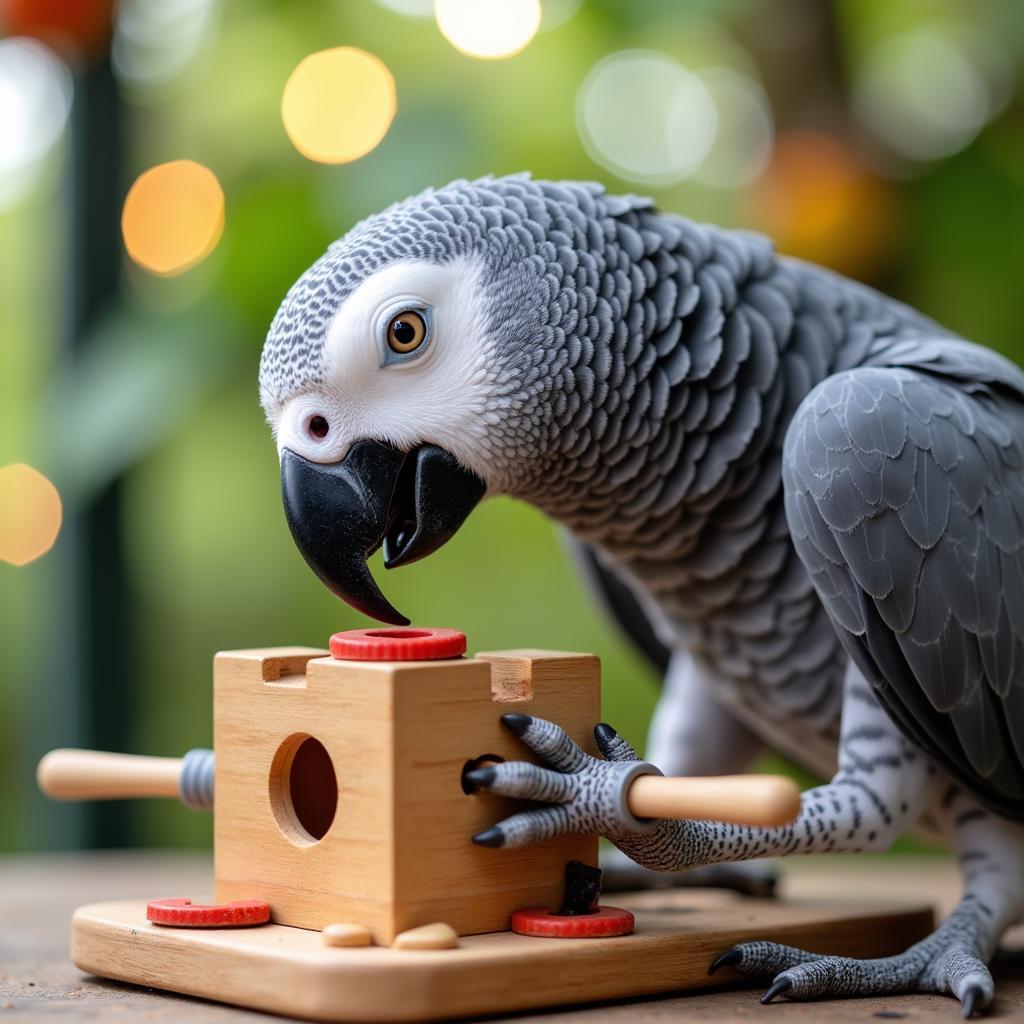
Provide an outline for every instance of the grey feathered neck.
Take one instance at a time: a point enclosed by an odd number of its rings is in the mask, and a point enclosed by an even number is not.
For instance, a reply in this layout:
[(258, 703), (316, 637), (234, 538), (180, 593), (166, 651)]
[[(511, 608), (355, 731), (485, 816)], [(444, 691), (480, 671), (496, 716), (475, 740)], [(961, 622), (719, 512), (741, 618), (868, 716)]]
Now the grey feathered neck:
[(323, 334), (343, 302), (365, 277), (400, 259), (442, 262), (473, 255), (484, 263), (489, 327), (493, 423), (491, 488), (528, 500), (643, 574), (648, 561), (684, 556), (707, 530), (712, 511), (734, 546), (750, 539), (742, 530), (750, 501), (759, 504), (778, 483), (777, 453), (784, 428), (796, 405), (811, 386), (840, 365), (856, 365), (877, 342), (929, 323), (905, 307), (825, 271), (778, 258), (765, 237), (701, 225), (657, 210), (646, 197), (607, 195), (597, 183), (537, 181), (520, 175), (458, 182), (409, 198), (359, 223), (304, 274), (288, 293), (270, 328), (260, 368), (261, 398), (266, 408), (323, 383)]

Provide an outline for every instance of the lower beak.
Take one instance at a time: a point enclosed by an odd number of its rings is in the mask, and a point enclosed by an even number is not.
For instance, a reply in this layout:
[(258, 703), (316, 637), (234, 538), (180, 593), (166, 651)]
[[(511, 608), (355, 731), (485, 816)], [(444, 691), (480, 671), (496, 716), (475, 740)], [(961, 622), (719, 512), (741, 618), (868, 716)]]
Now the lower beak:
[(453, 536), (483, 495), (486, 486), (479, 477), (462, 467), (449, 452), (429, 444), (404, 454), (380, 442), (365, 439), (353, 445), (343, 460), (333, 464), (317, 464), (285, 448), (282, 453), (282, 495), (287, 521), (300, 552), (321, 581), (340, 598), (368, 616), (402, 626), (410, 621), (395, 609), (379, 589), (365, 562), (383, 543), (386, 568), (408, 564), (434, 552)]

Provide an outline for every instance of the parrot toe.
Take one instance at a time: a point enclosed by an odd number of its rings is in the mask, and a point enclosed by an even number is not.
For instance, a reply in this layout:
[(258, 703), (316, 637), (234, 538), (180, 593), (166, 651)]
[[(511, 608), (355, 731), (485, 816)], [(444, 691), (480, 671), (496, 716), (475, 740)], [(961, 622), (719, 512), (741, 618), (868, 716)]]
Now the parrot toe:
[(709, 967), (709, 975), (727, 966), (748, 974), (771, 976), (773, 981), (760, 1000), (765, 1005), (781, 995), (788, 1000), (852, 998), (916, 992), (942, 993), (960, 1000), (964, 1019), (972, 1018), (990, 1005), (994, 996), (994, 984), (988, 967), (953, 935), (940, 930), (899, 955), (870, 960), (817, 954), (780, 944), (761, 941), (739, 944), (717, 956)]
[(984, 997), (985, 995), (983, 987), (979, 985), (970, 985), (964, 992), (961, 998), (962, 1006), (962, 1015), (964, 1019), (971, 1019), (974, 1015), (976, 1010), (984, 1005)]
[(776, 996), (788, 992), (792, 986), (792, 982), (784, 975), (773, 981), (770, 987), (765, 991), (760, 1000), (763, 1006), (772, 1002)]
[(710, 965), (708, 969), (708, 975), (714, 975), (721, 967), (728, 966), (737, 966), (742, 960), (743, 955), (741, 950), (737, 947), (733, 947), (715, 958)]
[(505, 841), (505, 835), (501, 828), (494, 826), (473, 836), (472, 840), (476, 845), (494, 848), (498, 848), (504, 845)]
[(518, 713), (508, 713), (501, 716), (501, 721), (503, 725), (517, 735), (522, 737), (527, 731), (533, 722), (532, 716)]

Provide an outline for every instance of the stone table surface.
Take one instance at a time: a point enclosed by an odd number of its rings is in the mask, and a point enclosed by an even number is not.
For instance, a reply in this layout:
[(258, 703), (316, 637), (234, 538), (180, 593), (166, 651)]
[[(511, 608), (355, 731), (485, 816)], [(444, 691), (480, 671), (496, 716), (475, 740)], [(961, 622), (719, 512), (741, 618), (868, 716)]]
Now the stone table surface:
[[(78, 904), (110, 899), (151, 898), (212, 890), (210, 855), (126, 851), (0, 858), (0, 1024), (8, 1022), (195, 1021), (204, 1024), (268, 1023), (281, 1018), (89, 977), (74, 967), (67, 955), (69, 916)], [(828, 1002), (758, 1004), (759, 987), (726, 991), (700, 991), (643, 1000), (539, 1012), (506, 1020), (529, 1020), (539, 1024), (592, 1024), (596, 1022), (701, 1021), (789, 1024), (796, 1022), (893, 1020), (954, 1022), (960, 1019), (957, 1003), (940, 996), (897, 996)], [(862, 857), (823, 857), (787, 862), (781, 891), (803, 899), (837, 894), (849, 899), (861, 892), (875, 900), (890, 893), (895, 901), (926, 900), (943, 915), (957, 900), (959, 885), (955, 863), (943, 857)], [(988, 1019), (1024, 1021), (1024, 967), (1002, 967), (996, 972), (997, 996)], [(1010, 946), (1024, 947), (1024, 927), (1007, 936)]]

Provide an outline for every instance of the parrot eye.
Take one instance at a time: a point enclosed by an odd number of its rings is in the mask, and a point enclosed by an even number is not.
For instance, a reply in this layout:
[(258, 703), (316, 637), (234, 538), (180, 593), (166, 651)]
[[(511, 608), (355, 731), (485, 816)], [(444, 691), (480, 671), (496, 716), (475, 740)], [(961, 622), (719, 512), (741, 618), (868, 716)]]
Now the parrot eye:
[(406, 299), (397, 301), (378, 315), (375, 328), (380, 354), (380, 367), (396, 367), (417, 361), (430, 350), (434, 330), (432, 306), (425, 303), (412, 305), (416, 300)]
[(318, 440), (326, 437), (329, 431), (329, 423), (322, 415), (314, 415), (309, 421), (307, 429), (310, 435)]
[(387, 342), (390, 349), (395, 353), (404, 354), (414, 351), (422, 345), (427, 335), (427, 325), (421, 313), (412, 309), (399, 312), (390, 319), (387, 328)]

